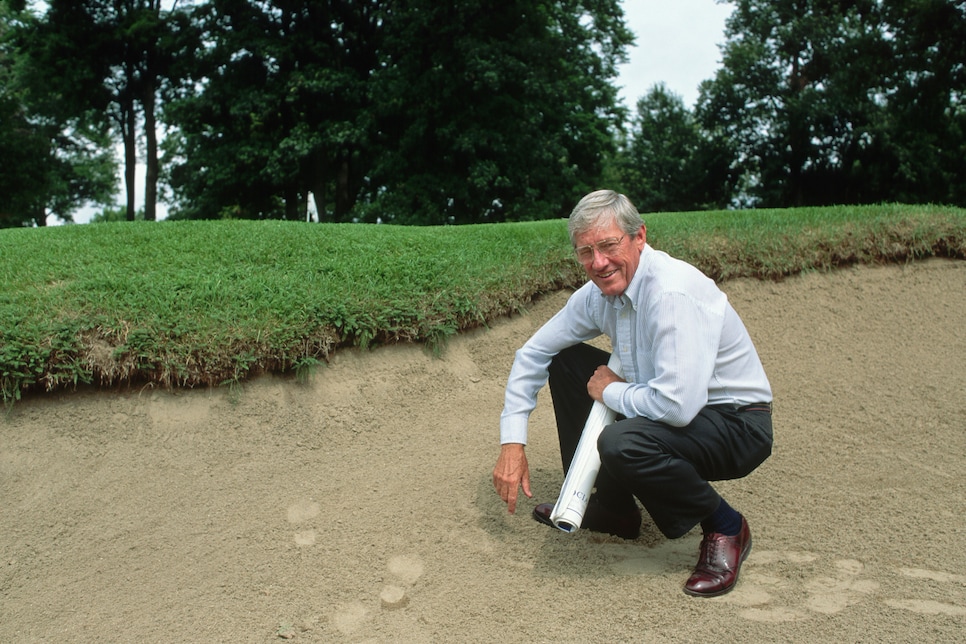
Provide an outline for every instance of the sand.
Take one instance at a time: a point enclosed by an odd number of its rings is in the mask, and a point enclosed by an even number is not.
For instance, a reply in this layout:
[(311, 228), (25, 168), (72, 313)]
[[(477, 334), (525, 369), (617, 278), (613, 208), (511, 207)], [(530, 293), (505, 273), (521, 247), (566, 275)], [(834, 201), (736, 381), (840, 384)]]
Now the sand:
[(690, 598), (680, 590), (697, 556), (698, 532), (668, 542), (647, 522), (635, 542), (588, 532), (565, 534), (532, 521), (533, 505), (555, 500), (562, 480), (549, 396), (544, 392), (531, 424), (529, 453), (534, 493), (512, 516), (491, 488), (503, 389), (515, 349), (564, 302), (567, 292), (545, 297), (522, 314), (454, 339), (439, 359), (415, 345), (343, 352), (306, 382), (264, 376), (233, 390), (77, 391), (30, 397), (0, 416), (0, 642), (467, 642), (686, 642), (690, 641), (879, 642), (954, 642), (966, 631), (966, 262), (936, 259), (904, 266), (860, 267), (790, 278), (780, 283), (739, 280), (722, 284), (755, 339), (775, 392), (775, 452), (753, 475), (718, 487), (749, 520), (755, 543), (735, 592), (715, 599)]

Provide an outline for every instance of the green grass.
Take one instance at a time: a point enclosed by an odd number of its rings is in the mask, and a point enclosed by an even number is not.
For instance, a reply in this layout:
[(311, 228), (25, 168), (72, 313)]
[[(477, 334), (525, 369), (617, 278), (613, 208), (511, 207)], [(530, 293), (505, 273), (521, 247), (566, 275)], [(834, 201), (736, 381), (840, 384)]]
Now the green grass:
[[(341, 347), (417, 341), (437, 350), (447, 337), (524, 307), (539, 294), (583, 283), (583, 272), (571, 256), (564, 219), (530, 223), (428, 228), (245, 221), (118, 223), (39, 229), (0, 229), (0, 397), (8, 404), (30, 390), (51, 390), (86, 383), (102, 386), (147, 383), (173, 387), (234, 383), (259, 372), (305, 373)], [(745, 276), (769, 279), (856, 263), (893, 262), (933, 256), (966, 258), (966, 209), (913, 206), (882, 206), (647, 215), (649, 243), (696, 265), (718, 281)]]

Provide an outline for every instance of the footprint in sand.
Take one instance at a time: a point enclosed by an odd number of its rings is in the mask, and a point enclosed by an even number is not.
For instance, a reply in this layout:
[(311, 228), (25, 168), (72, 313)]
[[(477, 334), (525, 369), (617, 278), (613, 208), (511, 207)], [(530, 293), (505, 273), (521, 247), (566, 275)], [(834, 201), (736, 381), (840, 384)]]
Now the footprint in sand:
[(369, 610), (360, 602), (356, 601), (338, 606), (332, 618), (332, 622), (336, 629), (344, 635), (349, 635), (358, 631), (365, 623), (369, 615)]
[[(289, 523), (294, 524), (302, 523), (316, 517), (320, 513), (321, 507), (317, 502), (302, 500), (290, 505), (287, 509), (287, 519)], [(315, 544), (316, 540), (316, 532), (312, 529), (306, 529), (294, 532), (294, 540), (297, 545), (304, 546), (310, 546)]]
[[(392, 610), (404, 608), (409, 602), (409, 590), (423, 574), (424, 568), (421, 559), (411, 555), (393, 556), (388, 562), (387, 568), (395, 583), (388, 584), (384, 587), (379, 596), (380, 603), (383, 609)], [(366, 623), (372, 615), (372, 611), (361, 601), (354, 601), (336, 607), (331, 619), (332, 624), (343, 634), (347, 635), (359, 631)]]
[[(905, 599), (889, 599), (884, 601), (888, 606), (924, 615), (942, 615), (958, 617), (966, 617), (966, 606), (930, 600), (909, 598)], [(912, 568), (899, 568), (897, 572), (904, 577), (915, 580), (922, 580), (960, 586), (966, 586), (966, 576), (947, 572)]]
[[(740, 614), (745, 618), (754, 621), (775, 623), (803, 620), (815, 614), (831, 615), (841, 612), (850, 606), (872, 598), (879, 589), (879, 584), (865, 577), (865, 564), (853, 559), (839, 559), (826, 562), (814, 553), (765, 551), (753, 554), (744, 567), (739, 587), (723, 600), (746, 607)], [(915, 597), (915, 580), (930, 585), (939, 584), (957, 587), (957, 593), (946, 593), (955, 597), (962, 597), (961, 587), (966, 586), (966, 575), (918, 568), (899, 568), (894, 572), (914, 583), (902, 584), (914, 596), (903, 598), (886, 598), (881, 600), (886, 606), (927, 616), (966, 617), (966, 605)]]
[(878, 589), (878, 584), (873, 581), (860, 578), (864, 570), (864, 566), (861, 562), (851, 559), (842, 559), (833, 561), (835, 570), (831, 576), (819, 577), (811, 580), (805, 585), (809, 595), (805, 602), (806, 608), (818, 613), (829, 614), (838, 613), (850, 605), (858, 602)]
[(392, 610), (402, 608), (408, 605), (409, 597), (405, 587), (411, 587), (422, 576), (424, 569), (421, 560), (410, 555), (393, 556), (388, 563), (388, 570), (401, 585), (395, 584), (389, 584), (385, 586), (380, 594), (380, 600), (383, 608)]
[[(723, 600), (746, 607), (740, 614), (747, 619), (760, 622), (775, 623), (803, 620), (816, 613), (828, 615), (834, 614), (871, 596), (880, 587), (876, 582), (863, 578), (865, 564), (853, 559), (841, 559), (825, 562), (815, 553), (763, 551), (754, 554), (744, 566), (738, 588)], [(811, 577), (802, 582), (803, 569), (810, 570)]]
[(416, 557), (409, 555), (401, 555), (390, 558), (387, 566), (390, 573), (394, 576), (402, 583), (408, 586), (412, 585), (422, 576), (424, 569), (422, 562)]

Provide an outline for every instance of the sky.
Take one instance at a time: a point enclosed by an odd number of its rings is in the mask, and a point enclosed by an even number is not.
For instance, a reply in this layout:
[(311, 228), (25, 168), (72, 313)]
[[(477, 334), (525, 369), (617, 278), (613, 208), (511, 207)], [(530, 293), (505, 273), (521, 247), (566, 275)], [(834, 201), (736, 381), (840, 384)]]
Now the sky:
[[(698, 97), (698, 85), (704, 80), (712, 78), (720, 63), (719, 45), (724, 42), (724, 22), (733, 9), (732, 5), (711, 0), (622, 0), (626, 24), (635, 35), (635, 46), (628, 49), (629, 63), (620, 66), (616, 83), (621, 89), (620, 94), (626, 106), (633, 110), (637, 102), (655, 83), (664, 82), (670, 91), (682, 97), (686, 106), (692, 109)], [(138, 208), (143, 208), (143, 190), (144, 168), (140, 165), (137, 170), (136, 203)], [(75, 221), (82, 223), (88, 222), (94, 211), (85, 209), (75, 214)], [(158, 204), (158, 217), (163, 218), (166, 213), (165, 204)], [(119, 193), (119, 202), (124, 203), (123, 184)]]
[(629, 49), (629, 63), (621, 66), (617, 84), (623, 88), (621, 94), (627, 107), (634, 109), (638, 100), (656, 83), (664, 82), (670, 91), (682, 97), (687, 108), (693, 108), (698, 96), (698, 84), (713, 77), (720, 64), (719, 45), (724, 42), (725, 19), (732, 13), (733, 5), (712, 0), (622, 0), (627, 27), (636, 35), (636, 45)]

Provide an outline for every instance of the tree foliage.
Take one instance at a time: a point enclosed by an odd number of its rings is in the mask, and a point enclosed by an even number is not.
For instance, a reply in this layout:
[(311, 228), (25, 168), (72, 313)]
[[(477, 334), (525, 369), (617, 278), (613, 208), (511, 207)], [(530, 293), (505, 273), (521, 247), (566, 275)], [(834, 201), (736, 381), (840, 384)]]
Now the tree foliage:
[(638, 102), (636, 112), (629, 125), (625, 142), (615, 162), (614, 178), (624, 192), (629, 195), (641, 212), (684, 211), (725, 208), (734, 189), (729, 156), (718, 143), (706, 135), (679, 95), (670, 92), (664, 84), (654, 85)]
[(554, 216), (595, 180), (621, 114), (611, 80), (630, 40), (617, 0), (536, 2), (393, 0), (288, 2), (283, 0), (236, 2), (214, 0), (196, 14), (196, 24), (209, 44), (196, 84), (202, 88), (174, 104), (169, 112), (178, 129), (169, 150), (178, 161), (171, 174), (186, 216), (215, 216), (304, 218), (308, 193), (313, 193), (323, 221), (356, 219), (419, 223), (497, 221)]
[(44, 226), (49, 215), (71, 222), (73, 210), (85, 202), (105, 203), (112, 195), (116, 169), (107, 133), (98, 127), (90, 112), (54, 109), (46, 92), (36, 92), (37, 86), (50, 81), (36, 74), (23, 50), (24, 44), (20, 36), (37, 29), (37, 21), (22, 3), (0, 3), (0, 226)]
[[(655, 86), (628, 116), (612, 82), (632, 40), (617, 0), (57, 0), (44, 3), (0, 0), (0, 220), (8, 225), (41, 224), (50, 213), (67, 220), (83, 201), (104, 201), (110, 193), (111, 145), (121, 141), (128, 198), (125, 217), (135, 218), (134, 171), (141, 148), (146, 169), (145, 219), (154, 219), (159, 184), (173, 190), (175, 218), (309, 218), (313, 196), (319, 221), (384, 221), (426, 224), (514, 221), (562, 216), (583, 193), (606, 184), (630, 194), (643, 211), (897, 201), (966, 204), (966, 38), (966, 0), (736, 0), (726, 28), (721, 67), (703, 86), (693, 112), (662, 85)], [(46, 9), (35, 17), (28, 6)]]
[(963, 203), (964, 166), (961, 162), (963, 145), (964, 37), (966, 30), (966, 3), (943, 0), (738, 0), (727, 24), (722, 66), (712, 80), (703, 84), (697, 110), (701, 124), (732, 152), (735, 167), (743, 179), (741, 198), (760, 206), (787, 206), (877, 202), (887, 200)]
[(378, 191), (376, 212), (388, 214), (391, 220), (410, 223), (418, 212), (424, 223), (481, 222), (531, 219), (563, 215), (581, 195), (597, 185), (605, 156), (613, 147), (613, 135), (623, 116), (612, 81), (630, 38), (617, 2), (552, 2), (475, 0), (443, 3), (430, 0), (405, 0), (395, 4), (383, 58), (386, 62), (377, 90), (381, 152), (373, 177)]
[(145, 218), (155, 220), (159, 169), (157, 131), (157, 108), (159, 93), (175, 65), (171, 52), (171, 43), (179, 33), (183, 20), (181, 11), (161, 11), (161, 0), (49, 0), (43, 17), (28, 29), (18, 29), (17, 40), (23, 51), (21, 60), (26, 69), (23, 77), (29, 80), (36, 114), (63, 122), (81, 120), (89, 127), (102, 131), (112, 130), (123, 146), (124, 183), (127, 195), (127, 218), (133, 220), (135, 213), (135, 172), (139, 140), (143, 142), (145, 166)]
[(384, 1), (354, 2), (350, 0), (318, 2), (213, 0), (194, 14), (194, 27), (208, 47), (201, 51), (189, 85), (167, 111), (176, 131), (169, 137), (168, 154), (173, 161), (171, 182), (181, 197), (182, 217), (305, 218), (309, 191), (331, 220), (345, 220), (359, 197), (367, 157), (371, 157), (372, 123), (371, 78), (378, 69), (378, 25), (383, 19)]
[(892, 170), (893, 199), (906, 202), (934, 202), (966, 205), (966, 112), (966, 0), (907, 0), (882, 3), (883, 20), (894, 37), (891, 41), (895, 67), (889, 71), (889, 108), (884, 147)]

